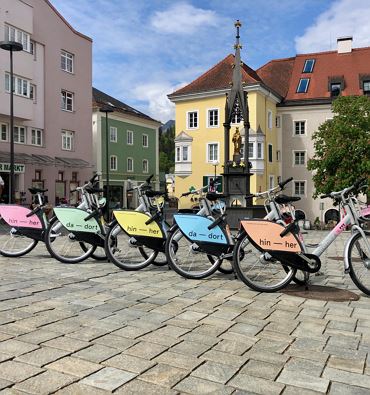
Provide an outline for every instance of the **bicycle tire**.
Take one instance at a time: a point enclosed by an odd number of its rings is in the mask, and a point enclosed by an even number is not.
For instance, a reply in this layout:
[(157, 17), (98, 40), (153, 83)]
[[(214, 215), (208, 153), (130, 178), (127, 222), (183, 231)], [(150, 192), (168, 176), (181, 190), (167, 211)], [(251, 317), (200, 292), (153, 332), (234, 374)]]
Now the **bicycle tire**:
[[(292, 281), (296, 284), (302, 286), (306, 284), (306, 281), (303, 279), (301, 279), (298, 277), (303, 275), (304, 278), (304, 272), (300, 270), (297, 270), (295, 275), (293, 276)], [(288, 274), (289, 268), (289, 267), (284, 265), (284, 269)]]
[(7, 257), (19, 257), (27, 254), (35, 248), (39, 241), (28, 237), (18, 234), (15, 228), (9, 225), (0, 217), (0, 255)]
[[(182, 233), (178, 226), (176, 225), (171, 232), (169, 232), (166, 242), (166, 255), (169, 266), (178, 274), (188, 279), (202, 279), (208, 277), (217, 271), (222, 261), (215, 256), (212, 256), (200, 251), (195, 251), (193, 247), (195, 244), (188, 240)], [(204, 268), (200, 266), (204, 264)]]
[[(348, 253), (349, 273), (352, 280), (357, 287), (363, 292), (368, 295), (370, 295), (370, 251), (368, 251), (365, 242), (361, 233), (357, 231), (351, 238), (348, 249)], [(370, 244), (370, 232), (364, 231), (364, 232)], [(365, 279), (367, 280), (367, 285), (364, 284)], [(363, 278), (364, 274), (367, 278)]]
[[(81, 262), (90, 257), (95, 250), (97, 246), (83, 242), (79, 242), (73, 238), (73, 234), (64, 227), (55, 216), (50, 222), (48, 227), (45, 232), (45, 238), (44, 240), (48, 251), (52, 257), (63, 263), (73, 264)], [(58, 233), (54, 232), (56, 228)]]
[(128, 271), (134, 271), (142, 269), (150, 265), (157, 256), (158, 252), (154, 250), (150, 250), (152, 254), (145, 256), (144, 247), (138, 244), (134, 238), (129, 236), (126, 232), (123, 231), (117, 221), (115, 221), (108, 230), (105, 241), (105, 249), (108, 259), (115, 265), (121, 269)]
[[(90, 257), (97, 261), (105, 261), (108, 259), (105, 251), (106, 250), (101, 247), (97, 247), (94, 252), (90, 255)], [(89, 250), (83, 242), (80, 242), (80, 244), (81, 248), (85, 251)], [(100, 252), (100, 249), (101, 250), (103, 251)], [(99, 249), (99, 252), (98, 250)]]
[[(261, 292), (274, 292), (284, 288), (285, 286), (289, 284), (295, 275), (296, 269), (290, 268), (287, 274), (285, 270), (285, 266), (280, 262), (270, 258), (253, 246), (249, 241), (245, 230), (241, 235), (234, 249), (234, 267), (240, 280), (242, 280), (247, 286), (256, 291)], [(261, 275), (262, 270), (267, 271), (267, 275)], [(245, 269), (251, 264), (251, 268), (247, 271)], [(275, 277), (278, 282), (274, 283), (270, 281), (275, 281)], [(256, 279), (252, 279), (252, 275), (256, 277)], [(245, 251), (247, 247), (249, 251)], [(259, 277), (259, 282), (256, 281)]]
[[(234, 271), (232, 263), (227, 260), (223, 260), (220, 265), (218, 269), (219, 272), (223, 274), (230, 274), (234, 273)], [(230, 268), (223, 266), (223, 263), (230, 265)]]

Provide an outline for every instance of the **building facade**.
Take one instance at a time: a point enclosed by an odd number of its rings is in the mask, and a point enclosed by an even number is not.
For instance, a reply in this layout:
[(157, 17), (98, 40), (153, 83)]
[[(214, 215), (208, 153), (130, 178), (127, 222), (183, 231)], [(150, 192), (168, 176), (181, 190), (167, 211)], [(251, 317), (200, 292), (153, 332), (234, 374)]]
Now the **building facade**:
[[(119, 207), (137, 208), (137, 197), (129, 189), (146, 180), (150, 175), (154, 175), (152, 182), (155, 187), (159, 187), (159, 128), (161, 123), (120, 101), (93, 87), (93, 148), (94, 166), (101, 175), (101, 186), (105, 188), (107, 177), (107, 160), (106, 151), (108, 143), (108, 162), (110, 203), (112, 207)], [(100, 110), (107, 106), (113, 111), (106, 114)], [(108, 117), (108, 137), (106, 131), (106, 121)]]
[[(76, 31), (59, 13), (48, 0), (2, 0), (0, 4), (0, 39), (22, 42), (23, 51), (14, 53), (14, 117), (15, 165), (16, 181), (15, 190), (17, 202), (27, 204), (32, 200), (27, 188), (34, 186), (48, 189), (47, 195), (50, 203), (55, 204), (65, 200), (75, 203), (77, 196), (68, 192), (91, 177), (92, 167), (91, 98), (92, 74), (92, 39)], [(0, 49), (0, 129), (0, 174), (6, 183), (2, 198), (7, 203), (9, 196), (9, 166), (10, 160), (9, 127), (10, 101), (9, 52)]]

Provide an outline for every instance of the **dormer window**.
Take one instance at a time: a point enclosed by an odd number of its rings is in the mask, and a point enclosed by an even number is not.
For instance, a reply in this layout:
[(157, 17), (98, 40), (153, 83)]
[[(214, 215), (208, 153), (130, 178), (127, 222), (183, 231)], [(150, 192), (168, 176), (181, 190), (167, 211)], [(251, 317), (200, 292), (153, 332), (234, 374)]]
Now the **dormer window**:
[(310, 79), (308, 78), (301, 78), (298, 85), (296, 93), (306, 93), (308, 89)]
[(315, 61), (315, 59), (306, 59), (305, 62), (303, 70), (303, 73), (312, 73), (314, 67)]
[(329, 77), (328, 84), (328, 88), (331, 97), (336, 97), (340, 95), (344, 88), (344, 76), (337, 76), (335, 77)]

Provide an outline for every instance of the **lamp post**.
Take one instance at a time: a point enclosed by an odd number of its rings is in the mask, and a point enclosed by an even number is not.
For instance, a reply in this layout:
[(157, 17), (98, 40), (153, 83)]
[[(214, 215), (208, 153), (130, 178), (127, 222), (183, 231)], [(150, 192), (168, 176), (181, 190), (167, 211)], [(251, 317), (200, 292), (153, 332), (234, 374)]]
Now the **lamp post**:
[(110, 205), (109, 198), (110, 200), (109, 193), (109, 138), (108, 117), (108, 113), (111, 113), (115, 111), (111, 105), (105, 105), (99, 109), (100, 112), (105, 113), (106, 127), (106, 195), (107, 203), (106, 201), (107, 207), (107, 219), (109, 222), (110, 218)]
[(14, 162), (14, 111), (13, 96), (14, 92), (13, 73), (13, 52), (22, 51), (24, 46), (20, 43), (13, 41), (0, 41), (0, 48), (10, 52), (10, 134), (10, 195), (10, 202), (11, 204), (15, 203), (15, 185)]
[(214, 179), (216, 179), (217, 171), (217, 166), (219, 165), (219, 161), (218, 160), (214, 160), (213, 163), (214, 169), (215, 167), (214, 172)]

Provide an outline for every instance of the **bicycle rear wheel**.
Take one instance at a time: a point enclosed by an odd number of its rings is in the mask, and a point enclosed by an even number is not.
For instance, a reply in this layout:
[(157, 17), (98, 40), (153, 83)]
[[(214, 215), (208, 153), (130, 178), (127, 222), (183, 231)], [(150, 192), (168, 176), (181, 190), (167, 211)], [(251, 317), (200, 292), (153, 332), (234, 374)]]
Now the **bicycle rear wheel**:
[(188, 240), (182, 233), (180, 229), (177, 226), (173, 231), (169, 233), (166, 243), (166, 254), (168, 263), (171, 268), (183, 277), (190, 279), (201, 279), (212, 275), (219, 267), (222, 261), (216, 256), (208, 255), (204, 252), (194, 243)]
[(285, 266), (280, 262), (271, 257), (268, 253), (264, 253), (255, 248), (249, 241), (246, 233), (244, 232), (239, 239), (234, 249), (234, 266), (238, 276), (243, 282), (251, 288), (259, 292), (274, 292), (280, 290), (290, 283), (297, 270), (286, 266)]
[(51, 220), (51, 221), (45, 233), (45, 244), (51, 256), (63, 263), (78, 263), (88, 258), (95, 250), (97, 246), (85, 242), (81, 242), (76, 239), (75, 235), (66, 229), (56, 217)]
[(370, 296), (370, 252), (368, 248), (370, 241), (370, 232), (365, 231), (365, 235), (367, 239), (367, 243), (363, 236), (358, 232), (353, 235), (348, 248), (348, 253), (349, 273), (352, 280), (358, 288), (366, 294)]
[(121, 269), (128, 270), (126, 271), (139, 270), (144, 268), (153, 262), (159, 252), (150, 249), (140, 244), (135, 238), (130, 236), (122, 230), (119, 224), (115, 222), (108, 231), (105, 241), (105, 248), (108, 259), (114, 264)]
[(38, 241), (22, 235), (13, 227), (7, 224), (4, 219), (0, 217), (0, 254), (7, 257), (17, 257), (22, 256), (28, 253), (34, 249), (38, 243)]

